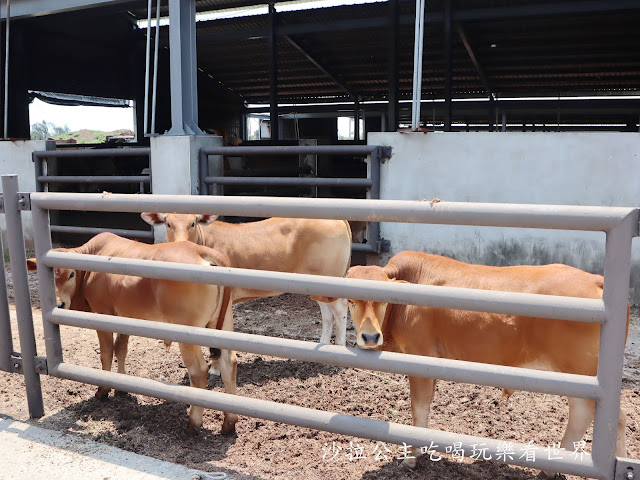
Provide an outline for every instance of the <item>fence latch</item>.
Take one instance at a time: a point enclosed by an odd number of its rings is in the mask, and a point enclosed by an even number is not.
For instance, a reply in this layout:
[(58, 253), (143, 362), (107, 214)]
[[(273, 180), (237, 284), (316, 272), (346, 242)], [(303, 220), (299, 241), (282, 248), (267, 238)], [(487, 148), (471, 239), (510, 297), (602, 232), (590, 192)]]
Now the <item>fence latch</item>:
[(35, 365), (35, 369), (38, 374), (44, 375), (48, 375), (48, 366), (46, 357), (37, 356), (35, 359), (36, 360)]
[(23, 373), (22, 366), (22, 359), (19, 353), (14, 352), (11, 356), (11, 373), (18, 373), (22, 374)]
[(377, 151), (378, 149), (378, 157), (381, 163), (385, 163), (391, 158), (392, 152), (392, 147), (390, 146), (378, 146)]
[(640, 460), (633, 459), (627, 458), (617, 458), (615, 463), (615, 467), (614, 480), (640, 480)]
[(18, 209), (21, 210), (31, 210), (30, 195), (30, 193), (20, 192), (18, 192)]

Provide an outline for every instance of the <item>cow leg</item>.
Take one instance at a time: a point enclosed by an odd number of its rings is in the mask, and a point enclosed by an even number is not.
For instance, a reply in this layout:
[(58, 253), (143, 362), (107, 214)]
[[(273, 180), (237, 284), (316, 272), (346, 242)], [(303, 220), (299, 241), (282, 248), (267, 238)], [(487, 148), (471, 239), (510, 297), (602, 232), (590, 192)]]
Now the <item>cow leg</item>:
[(320, 343), (325, 344), (331, 344), (331, 336), (333, 328), (333, 315), (331, 307), (325, 302), (318, 301), (319, 306), (321, 311), (322, 323), (322, 331), (320, 339)]
[[(117, 362), (117, 372), (122, 374), (126, 374), (125, 367), (126, 358), (128, 351), (128, 347), (129, 335), (117, 334), (115, 341), (115, 355)], [(123, 391), (115, 390), (114, 394), (118, 396), (126, 396), (127, 392)]]
[[(226, 393), (236, 395), (237, 367), (237, 359), (235, 351), (223, 349), (219, 360), (219, 366), (221, 375), (225, 388)], [(238, 415), (233, 413), (224, 412), (224, 418), (222, 426), (222, 434), (231, 434), (235, 433), (235, 426), (238, 419)]]
[[(196, 346), (188, 344), (179, 343), (180, 352), (184, 363), (187, 368), (189, 374), (190, 386), (205, 389), (207, 384), (208, 374), (208, 367), (207, 363), (204, 359), (200, 346)], [(203, 408), (198, 406), (192, 405), (189, 411), (189, 422), (185, 432), (193, 435), (197, 434), (198, 430), (201, 426), (203, 421)]]
[(618, 428), (617, 440), (616, 451), (616, 456), (621, 457), (627, 457), (626, 442), (626, 416), (624, 412), (620, 409), (619, 415)]
[[(595, 401), (570, 397), (567, 397), (569, 405), (569, 417), (567, 426), (561, 442), (560, 447), (571, 453), (576, 450), (576, 443), (582, 440), (587, 430), (593, 421), (595, 408)], [(547, 478), (554, 478), (556, 472), (546, 470), (542, 472), (542, 476), (546, 475)]]
[[(409, 376), (412, 416), (412, 425), (426, 428), (428, 425), (429, 413), (435, 390), (436, 380)], [(410, 469), (414, 469), (417, 463), (417, 458), (420, 453), (420, 447), (412, 447), (410, 450), (409, 458), (405, 458), (402, 463), (402, 466)]]
[[(110, 371), (112, 365), (114, 348), (113, 339), (113, 333), (109, 332), (97, 331), (100, 351), (100, 359), (102, 367), (102, 370)], [(95, 395), (95, 397), (101, 400), (107, 399), (111, 388), (103, 387), (99, 387)]]
[(348, 307), (346, 299), (339, 299), (327, 305), (331, 308), (335, 331), (335, 344), (345, 346), (346, 344), (346, 331)]

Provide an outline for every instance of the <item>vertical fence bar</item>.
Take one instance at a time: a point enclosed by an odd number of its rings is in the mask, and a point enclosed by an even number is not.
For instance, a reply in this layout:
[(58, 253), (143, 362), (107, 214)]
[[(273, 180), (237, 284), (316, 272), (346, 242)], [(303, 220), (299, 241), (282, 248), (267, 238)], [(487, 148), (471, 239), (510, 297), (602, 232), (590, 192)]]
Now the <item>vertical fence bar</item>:
[(211, 193), (208, 185), (205, 181), (205, 179), (208, 175), (208, 154), (201, 149), (199, 155), (199, 167), (200, 189), (200, 193), (203, 195), (208, 195)]
[(592, 451), (594, 465), (604, 478), (613, 478), (615, 465), (615, 455), (620, 405), (621, 381), (626, 329), (631, 250), (632, 237), (638, 234), (638, 212), (633, 212), (607, 233), (604, 272), (605, 277), (603, 298), (606, 312), (606, 320), (601, 327), (598, 369), (598, 380), (606, 395), (597, 403), (595, 412)]
[(36, 152), (32, 152), (32, 160), (34, 164), (35, 176), (36, 180), (36, 192), (44, 192), (44, 183), (38, 179), (44, 174), (43, 169), (43, 160)]
[(26, 258), (21, 215), (19, 210), (18, 195), (18, 175), (2, 175), (2, 181), (8, 242), (11, 261), (13, 283), (20, 344), (28, 405), (30, 417), (39, 419), (44, 413), (43, 401), (39, 375), (36, 371), (36, 359), (37, 353), (35, 339), (26, 265)]
[(48, 373), (55, 376), (56, 368), (63, 360), (59, 325), (52, 323), (50, 317), (53, 310), (57, 306), (53, 269), (44, 265), (43, 257), (51, 248), (51, 239), (49, 211), (32, 204), (32, 217), (34, 232), (34, 240), (36, 256), (38, 264), (38, 280), (47, 360)]
[(4, 266), (4, 246), (0, 235), (0, 250), (3, 255), (3, 267), (0, 273), (0, 288), (4, 287), (4, 293), (0, 293), (0, 370), (11, 372), (11, 356), (13, 352), (13, 346), (11, 325), (9, 308), (6, 285), (6, 278)]
[[(369, 199), (380, 199), (380, 154), (379, 149), (375, 149), (369, 156), (369, 176), (372, 183), (369, 192)], [(380, 226), (379, 222), (369, 222), (367, 226), (367, 243), (380, 252)]]

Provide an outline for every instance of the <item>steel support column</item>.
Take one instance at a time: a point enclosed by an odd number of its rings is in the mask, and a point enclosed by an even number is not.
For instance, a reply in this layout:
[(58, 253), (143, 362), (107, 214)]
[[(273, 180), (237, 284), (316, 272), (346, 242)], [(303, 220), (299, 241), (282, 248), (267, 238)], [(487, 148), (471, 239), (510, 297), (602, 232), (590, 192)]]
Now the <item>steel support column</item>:
[(170, 60), (171, 106), (171, 113), (172, 127), (166, 134), (173, 135), (202, 135), (203, 133), (197, 125), (197, 66), (196, 45), (195, 0), (169, 0), (169, 10), (170, 24), (169, 28)]
[(19, 337), (29, 413), (31, 418), (39, 418), (44, 414), (44, 410), (40, 379), (39, 375), (36, 371), (36, 360), (37, 354), (26, 266), (26, 259), (22, 221), (19, 207), (18, 180), (17, 175), (2, 175), (2, 184), (9, 250), (11, 259), (12, 275), (14, 287), (16, 312), (19, 328)]
[(452, 0), (445, 0), (444, 5), (444, 69), (445, 73), (444, 94), (444, 131), (451, 131), (452, 121), (452, 3), (451, 5)]
[(277, 36), (277, 19), (274, 1), (272, 0), (269, 3), (269, 75), (270, 97), (270, 115), (271, 141), (277, 143), (280, 137), (278, 111), (278, 86), (277, 63), (278, 59)]
[(398, 33), (399, 13), (398, 0), (389, 0), (389, 20), (388, 43), (388, 99), (389, 101), (387, 113), (387, 126), (381, 130), (395, 132), (398, 128), (399, 119), (398, 88), (399, 83), (398, 76)]
[[(0, 273), (0, 289), (4, 287), (4, 291), (0, 295), (0, 370), (11, 372), (11, 356), (13, 352), (13, 345), (10, 315), (8, 301), (6, 290), (6, 278), (4, 267)], [(0, 251), (4, 252), (4, 247), (0, 236)], [(4, 266), (4, 258), (3, 260), (3, 268)]]

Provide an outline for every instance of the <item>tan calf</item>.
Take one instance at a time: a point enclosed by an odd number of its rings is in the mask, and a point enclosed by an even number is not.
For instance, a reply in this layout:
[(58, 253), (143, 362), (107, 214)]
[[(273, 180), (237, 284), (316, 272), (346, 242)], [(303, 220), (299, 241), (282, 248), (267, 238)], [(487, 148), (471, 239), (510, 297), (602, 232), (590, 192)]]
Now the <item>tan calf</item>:
[[(54, 275), (60, 308), (77, 310), (191, 326), (233, 330), (233, 320), (229, 288), (220, 286), (59, 268), (54, 268)], [(109, 233), (101, 233), (80, 247), (58, 250), (84, 254), (204, 265), (229, 266), (225, 257), (215, 250), (188, 242), (168, 244), (149, 245), (125, 239)], [(114, 344), (113, 333), (98, 331), (102, 369), (110, 372), (114, 353), (117, 360), (117, 371), (124, 374), (128, 343), (128, 335), (117, 334)], [(208, 377), (208, 366), (199, 346), (180, 343), (179, 348), (184, 363), (187, 368), (191, 386), (205, 389)], [(236, 394), (236, 356), (234, 351), (222, 350), (219, 365), (226, 393)], [(188, 432), (194, 434), (202, 424), (203, 407), (190, 406)], [(222, 429), (225, 433), (234, 432), (237, 415), (225, 413)], [(109, 388), (99, 387), (96, 398), (105, 399), (109, 393)], [(29, 270), (36, 269), (36, 259), (28, 259)]]
[[(273, 218), (255, 222), (236, 224), (214, 221), (216, 217), (211, 215), (142, 213), (142, 218), (148, 223), (155, 226), (165, 225), (169, 242), (187, 240), (216, 249), (225, 255), (233, 267), (251, 269), (343, 277), (349, 266), (351, 254), (351, 233), (348, 222), (340, 220)], [(335, 325), (336, 345), (346, 345), (347, 300), (311, 297), (318, 301), (322, 316), (322, 326), (321, 343), (330, 343), (332, 330)], [(233, 304), (258, 298), (278, 295), (283, 292), (258, 290), (234, 287), (232, 291)]]
[[(349, 299), (349, 308), (357, 333), (357, 343), (361, 348), (387, 350), (420, 355), (509, 366), (522, 367), (593, 376), (597, 371), (600, 324), (405, 305)], [(401, 281), (419, 284), (600, 299), (603, 292), (603, 277), (564, 265), (493, 267), (467, 264), (449, 258), (418, 252), (401, 252), (393, 257), (384, 268), (375, 266), (355, 266), (348, 271), (346, 277), (394, 282)], [(581, 440), (593, 419), (595, 401), (569, 397), (569, 421), (560, 447), (573, 451), (574, 443)], [(427, 428), (430, 408), (437, 380), (409, 376), (413, 425)], [(625, 416), (621, 410), (619, 417), (617, 455), (625, 457)], [(414, 468), (416, 459), (406, 459), (404, 465)]]

